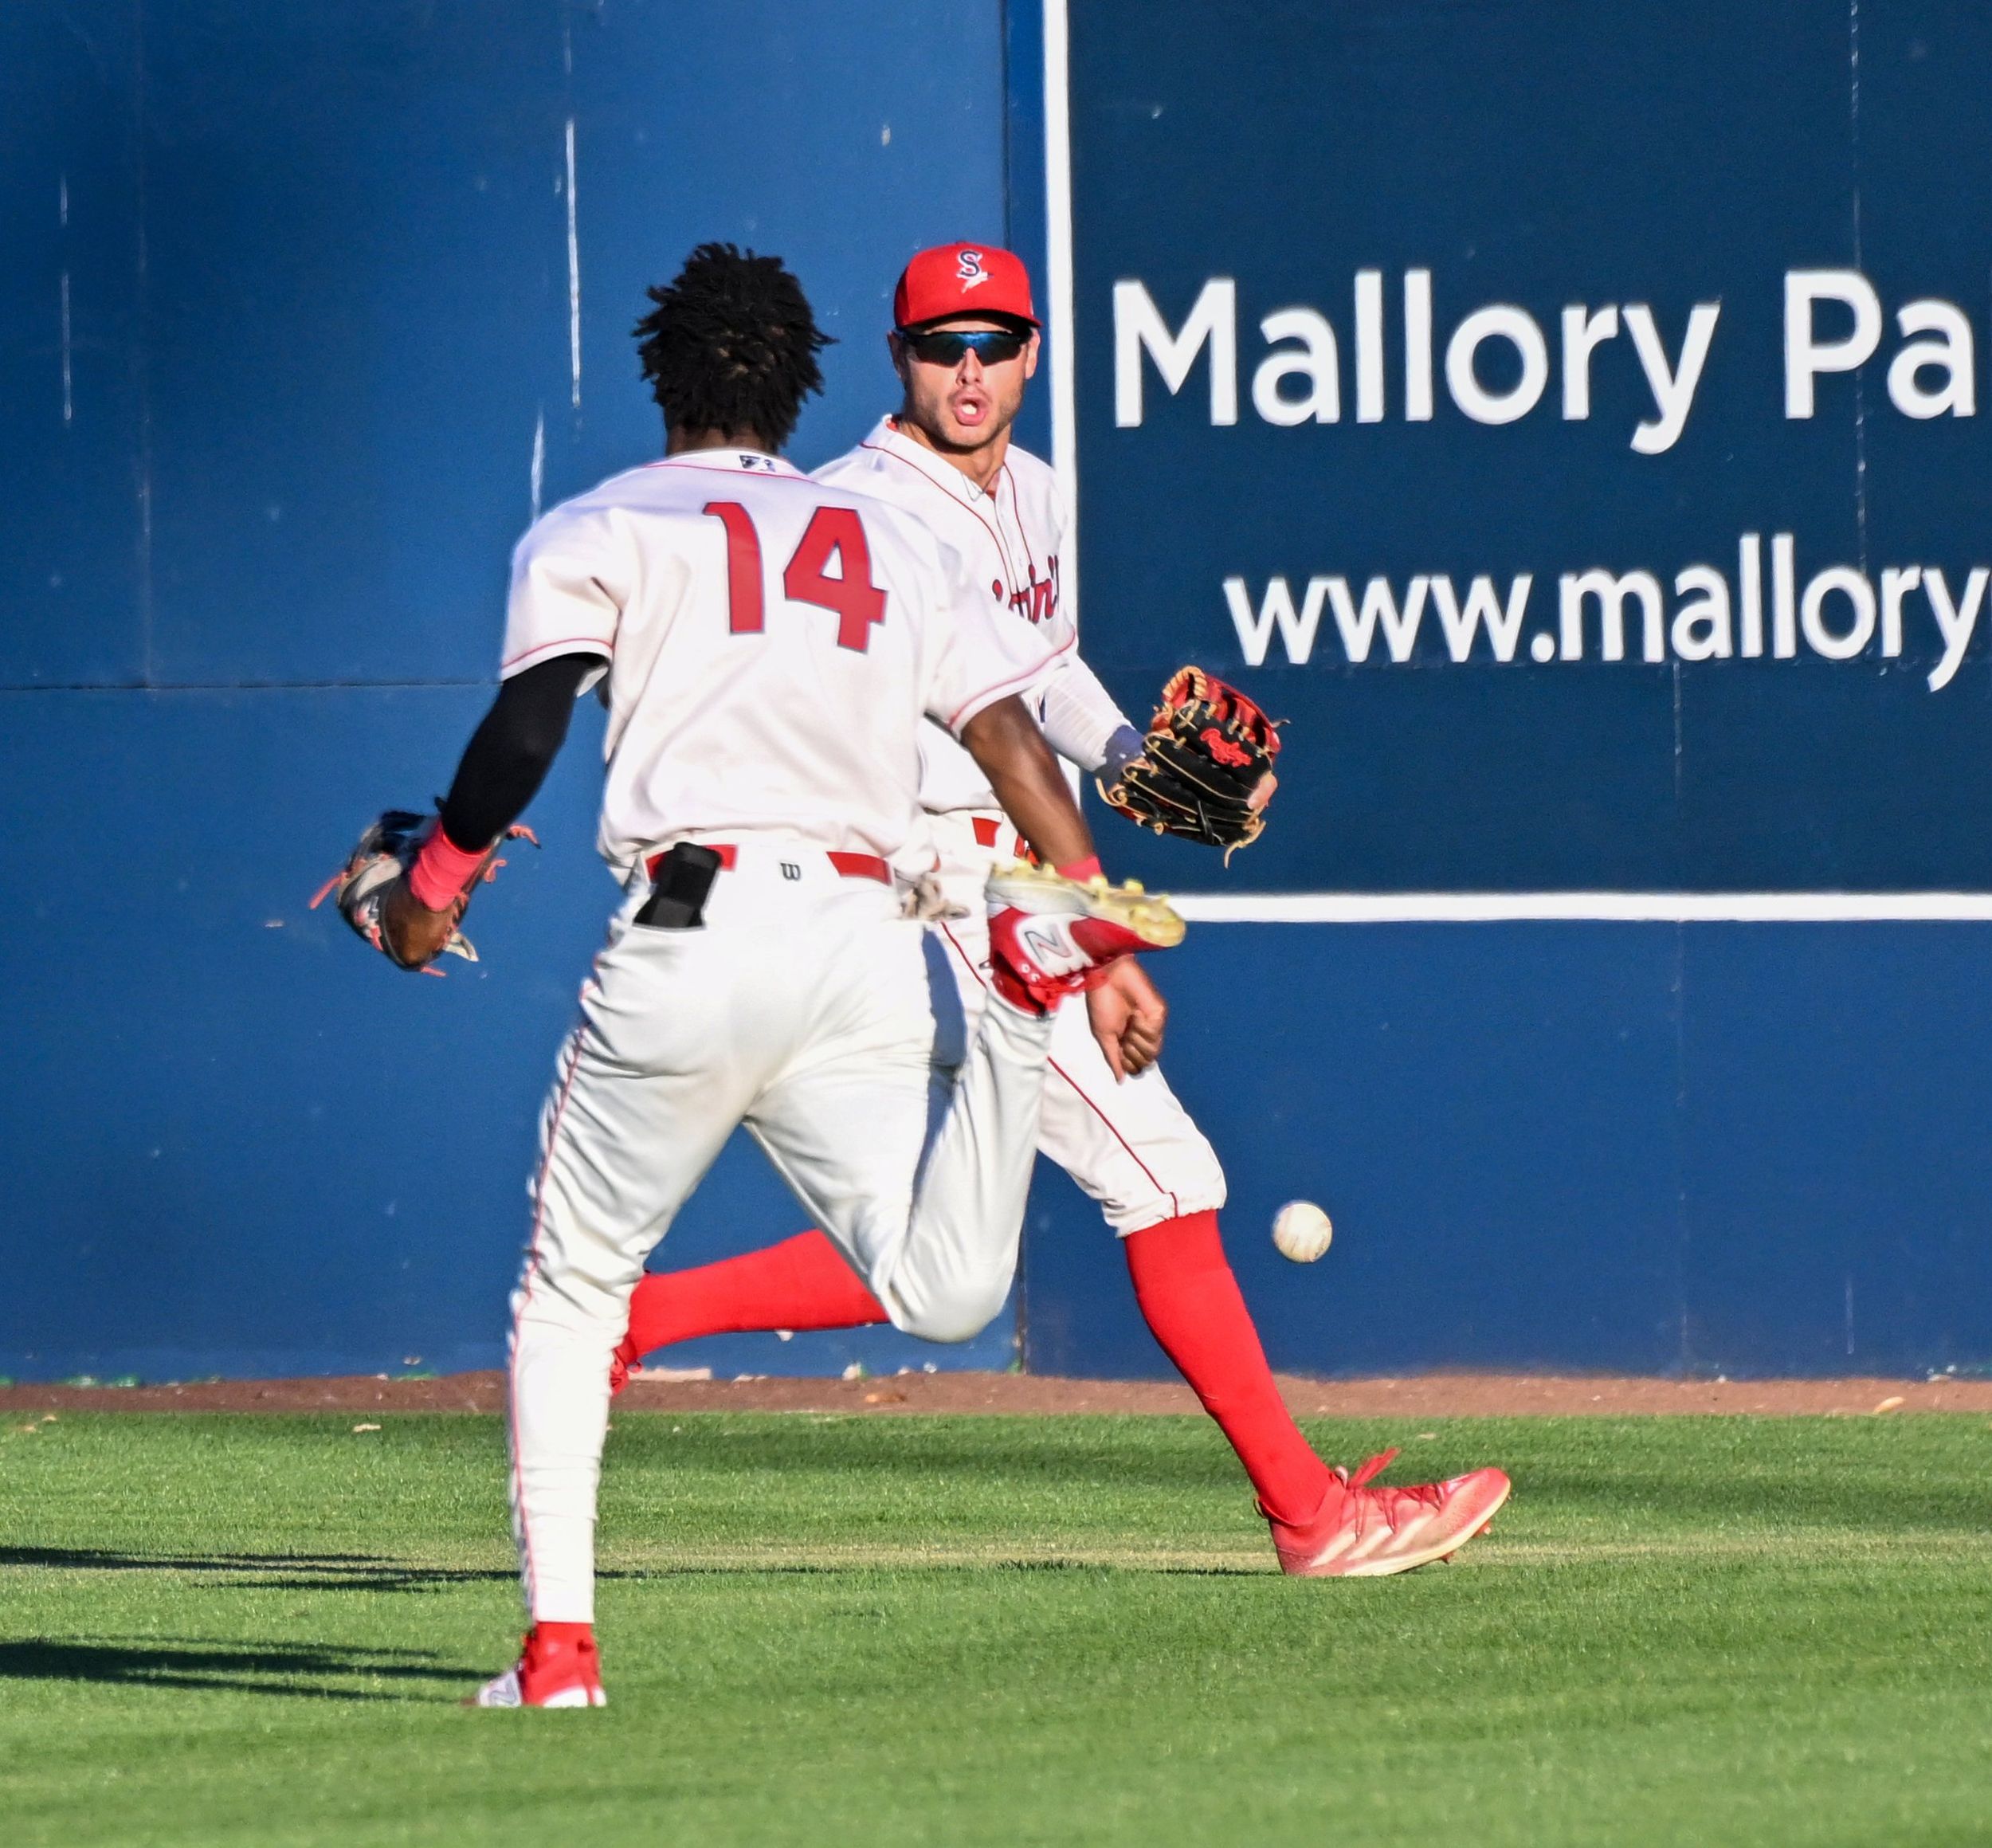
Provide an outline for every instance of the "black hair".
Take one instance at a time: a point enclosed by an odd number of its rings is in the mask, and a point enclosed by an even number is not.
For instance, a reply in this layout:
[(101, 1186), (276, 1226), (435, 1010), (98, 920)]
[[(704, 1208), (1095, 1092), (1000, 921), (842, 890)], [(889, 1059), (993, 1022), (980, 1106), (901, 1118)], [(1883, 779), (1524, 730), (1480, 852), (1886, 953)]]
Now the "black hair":
[(641, 368), (670, 428), (752, 434), (777, 450), (789, 440), (805, 398), (823, 387), (816, 354), (833, 339), (820, 331), (800, 284), (778, 258), (743, 253), (731, 243), (712, 242), (696, 248), (672, 283), (646, 291), (655, 308), (635, 325)]

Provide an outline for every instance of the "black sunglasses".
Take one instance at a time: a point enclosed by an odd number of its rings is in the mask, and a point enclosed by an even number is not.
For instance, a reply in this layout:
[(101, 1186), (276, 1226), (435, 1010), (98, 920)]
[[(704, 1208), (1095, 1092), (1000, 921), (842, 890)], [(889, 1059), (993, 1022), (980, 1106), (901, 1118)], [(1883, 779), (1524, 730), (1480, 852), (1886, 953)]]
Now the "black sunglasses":
[(1018, 358), (1029, 343), (1029, 335), (1012, 331), (990, 329), (966, 331), (944, 331), (921, 333), (900, 330), (900, 337), (912, 355), (922, 363), (951, 367), (959, 363), (966, 354), (973, 351), (983, 365), (1001, 364)]

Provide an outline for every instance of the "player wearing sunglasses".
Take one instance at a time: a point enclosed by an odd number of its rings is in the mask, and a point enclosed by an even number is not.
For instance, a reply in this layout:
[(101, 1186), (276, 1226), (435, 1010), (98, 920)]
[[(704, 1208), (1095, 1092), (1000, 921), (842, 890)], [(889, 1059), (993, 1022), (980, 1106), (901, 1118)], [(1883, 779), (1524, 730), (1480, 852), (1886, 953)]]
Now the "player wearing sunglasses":
[[(1097, 1202), (1121, 1245), (1147, 1324), (1232, 1443), (1253, 1483), (1284, 1571), (1301, 1575), (1383, 1575), (1443, 1557), (1484, 1528), (1508, 1492), (1506, 1476), (1492, 1469), (1412, 1489), (1368, 1486), (1391, 1452), (1350, 1474), (1316, 1457), (1286, 1411), (1224, 1251), (1217, 1220), (1227, 1188), (1217, 1157), (1155, 1065), (1167, 1009), (1130, 958), (1055, 1026), (1041, 1116), (1038, 1146)], [(1142, 750), (1142, 737), (1079, 654), (1061, 563), (1069, 520), (1052, 469), (1011, 442), (1011, 429), (1040, 358), (1039, 328), (1023, 263), (989, 245), (951, 243), (918, 253), (898, 281), (888, 344), (904, 398), (855, 449), (814, 472), (818, 481), (892, 502), (916, 516), (969, 565), (968, 575), (1016, 620), (1032, 624), (1053, 658), (1025, 700), (1054, 750), (1082, 771), (1112, 779)], [(641, 1280), (617, 1362), (617, 1384), (643, 1353), (704, 1334), (851, 1327), (885, 1321), (886, 1311), (822, 1232), (811, 1230), (742, 1257)], [(971, 1037), (987, 998), (990, 949), (978, 899), (992, 865), (1024, 851), (984, 772), (949, 734), (931, 724), (923, 729), (920, 800), (927, 815), (939, 888), (952, 912), (931, 925), (948, 953)]]

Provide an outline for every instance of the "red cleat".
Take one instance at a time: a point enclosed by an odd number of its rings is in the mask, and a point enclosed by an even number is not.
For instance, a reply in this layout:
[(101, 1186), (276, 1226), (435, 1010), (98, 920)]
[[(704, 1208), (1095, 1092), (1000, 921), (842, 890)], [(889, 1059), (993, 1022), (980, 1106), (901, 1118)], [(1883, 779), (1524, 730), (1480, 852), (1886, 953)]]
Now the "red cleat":
[(1406, 1488), (1370, 1488), (1367, 1485), (1399, 1454), (1394, 1448), (1367, 1459), (1353, 1475), (1342, 1469), (1320, 1512), (1308, 1523), (1291, 1525), (1269, 1517), (1282, 1571), (1292, 1575), (1382, 1576), (1404, 1571), (1445, 1558), (1487, 1528), (1512, 1491), (1510, 1479), (1499, 1469), (1484, 1468), (1437, 1484)]
[(602, 1707), (607, 1703), (600, 1678), (598, 1657), (591, 1633), (583, 1628), (578, 1636), (547, 1636), (538, 1625), (524, 1637), (520, 1663), (484, 1685), (463, 1704), (477, 1707)]
[(1024, 1011), (1047, 1014), (1065, 997), (1089, 987), (1096, 973), (1123, 955), (1174, 947), (1183, 939), (1185, 924), (1166, 897), (1147, 894), (1135, 881), (1116, 888), (1098, 876), (1080, 883), (1048, 869), (1018, 864), (993, 872), (987, 884), (992, 976), (998, 994)]

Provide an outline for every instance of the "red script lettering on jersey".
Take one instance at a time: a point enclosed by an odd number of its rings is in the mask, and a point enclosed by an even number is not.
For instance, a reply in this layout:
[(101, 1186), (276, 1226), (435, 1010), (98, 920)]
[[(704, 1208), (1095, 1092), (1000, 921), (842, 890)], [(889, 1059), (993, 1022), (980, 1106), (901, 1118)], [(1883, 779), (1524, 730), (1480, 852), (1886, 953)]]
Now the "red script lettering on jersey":
[[(886, 594), (872, 581), (869, 545), (859, 515), (852, 508), (818, 508), (783, 573), (783, 592), (790, 600), (829, 609), (839, 616), (838, 645), (858, 652), (868, 651), (870, 626), (884, 621)], [(701, 511), (723, 521), (727, 531), (731, 633), (764, 633), (762, 556), (758, 532), (747, 509), (739, 503), (714, 501)], [(829, 576), (824, 568), (835, 555), (841, 575)]]
[[(850, 508), (825, 507), (817, 509), (783, 575), (783, 587), (788, 598), (831, 610), (839, 615), (838, 645), (857, 652), (868, 651), (870, 626), (884, 621), (885, 593), (872, 583), (868, 543), (858, 512)], [(823, 570), (833, 553), (838, 557), (840, 576), (829, 577)]]

